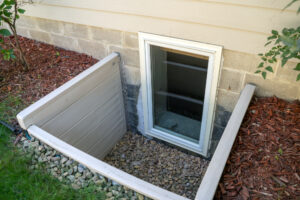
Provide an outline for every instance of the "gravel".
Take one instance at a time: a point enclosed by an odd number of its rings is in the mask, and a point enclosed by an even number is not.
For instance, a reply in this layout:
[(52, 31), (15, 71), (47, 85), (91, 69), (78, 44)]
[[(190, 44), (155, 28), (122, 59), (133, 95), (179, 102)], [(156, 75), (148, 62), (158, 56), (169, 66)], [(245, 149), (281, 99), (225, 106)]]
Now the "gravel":
[(142, 179), (153, 184), (178, 194), (189, 198), (194, 199), (199, 186), (209, 163), (208, 161), (195, 154), (184, 151), (170, 145), (167, 145), (160, 141), (150, 140), (140, 134), (126, 133), (123, 138), (119, 141), (109, 154), (104, 159), (104, 161), (124, 171)]
[(40, 168), (44, 168), (49, 173), (60, 181), (69, 184), (73, 188), (77, 190), (86, 187), (90, 185), (94, 185), (97, 187), (97, 191), (102, 191), (106, 192), (106, 199), (114, 200), (115, 199), (146, 200), (151, 198), (146, 197), (103, 176), (97, 173), (92, 171), (82, 164), (75, 161), (71, 159), (47, 145), (41, 142), (32, 136), (30, 141), (26, 137), (22, 137), (20, 141), (17, 146), (32, 156), (32, 160), (31, 165), (29, 168), (33, 170)]

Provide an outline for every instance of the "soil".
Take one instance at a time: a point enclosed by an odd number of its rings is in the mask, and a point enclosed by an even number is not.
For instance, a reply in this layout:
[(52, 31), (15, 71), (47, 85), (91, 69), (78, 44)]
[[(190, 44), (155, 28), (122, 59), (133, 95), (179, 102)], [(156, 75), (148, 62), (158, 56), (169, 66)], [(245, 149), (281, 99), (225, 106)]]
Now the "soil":
[(215, 199), (300, 199), (300, 101), (290, 102), (284, 101), (275, 97), (269, 98), (254, 98), (248, 110), (241, 127), (228, 160), (216, 194)]
[(186, 197), (193, 199), (195, 196), (204, 174), (209, 163), (208, 161), (195, 154), (182, 151), (175, 147), (167, 145), (162, 142), (154, 140), (150, 140), (140, 134), (126, 133), (123, 138), (119, 141), (109, 154), (104, 159), (104, 161), (126, 172), (165, 189)]
[(24, 71), (22, 65), (15, 61), (4, 61), (1, 54), (0, 57), (0, 102), (10, 95), (15, 96), (20, 96), (24, 104), (28, 105), (38, 100), (78, 74), (97, 62), (97, 60), (89, 56), (60, 48), (23, 37), (19, 36), (19, 40), (30, 67), (28, 71)]

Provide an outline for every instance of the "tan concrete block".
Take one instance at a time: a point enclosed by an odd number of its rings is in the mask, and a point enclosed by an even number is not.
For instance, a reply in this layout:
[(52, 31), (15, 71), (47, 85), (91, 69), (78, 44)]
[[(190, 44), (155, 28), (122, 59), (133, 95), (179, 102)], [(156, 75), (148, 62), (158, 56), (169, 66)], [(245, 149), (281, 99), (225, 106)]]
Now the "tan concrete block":
[(127, 66), (125, 66), (122, 68), (122, 72), (125, 79), (126, 84), (136, 85), (140, 85), (141, 81), (140, 71), (139, 68)]
[[(257, 70), (257, 67), (261, 61), (260, 57), (254, 54), (251, 54), (234, 51), (229, 50), (225, 49), (223, 52), (223, 59), (224, 57), (223, 67), (228, 68), (237, 69), (235, 70), (240, 70), (253, 73)], [(268, 72), (268, 77), (270, 78), (274, 76), (274, 74), (270, 72), (269, 74)], [(275, 69), (276, 63), (270, 66), (274, 67), (272, 68)]]
[(91, 33), (91, 35), (92, 39), (100, 41), (104, 43), (117, 45), (121, 45), (122, 41), (122, 33), (121, 31), (117, 31), (113, 30), (100, 28), (94, 27), (90, 27)]
[(36, 25), (37, 18), (30, 17), (22, 15), (16, 22), (16, 26), (19, 27), (19, 26), (29, 28), (36, 28), (37, 24)]
[(119, 52), (121, 56), (123, 64), (126, 65), (137, 67), (139, 67), (139, 51), (137, 50), (128, 49), (115, 46), (110, 46), (109, 49), (109, 53), (114, 52)]
[(224, 69), (223, 69), (221, 73), (220, 83), (219, 84), (219, 88), (229, 90), (229, 91), (240, 92), (242, 84), (243, 84), (243, 79), (244, 73), (242, 73), (230, 70)]
[(294, 84), (283, 81), (281, 81), (277, 79), (267, 79), (265, 80), (260, 76), (250, 74), (246, 74), (245, 81), (244, 85), (248, 83), (251, 83), (256, 85), (257, 87), (255, 93), (259, 96), (271, 96), (276, 95), (277, 97), (289, 100), (293, 100), (298, 98), (300, 92), (299, 87), (299, 85)]
[(47, 43), (51, 43), (52, 41), (50, 34), (45, 32), (34, 30), (29, 30), (30, 39), (31, 38), (35, 40)]
[(51, 34), (52, 36), (52, 44), (54, 44), (56, 46), (69, 50), (78, 51), (79, 49), (77, 40), (73, 38), (59, 35)]
[(79, 47), (80, 51), (81, 52), (90, 55), (95, 58), (100, 59), (104, 58), (106, 55), (106, 49), (104, 44), (94, 41), (84, 40), (79, 39), (78, 42)]
[(239, 97), (239, 93), (229, 92), (231, 91), (221, 90), (219, 88), (217, 96), (217, 104), (222, 107), (226, 110), (232, 112), (237, 102)]
[(124, 32), (124, 37), (123, 46), (133, 48), (138, 48), (139, 46), (138, 39), (138, 35), (135, 33)]
[(43, 31), (51, 33), (60, 34), (64, 33), (63, 32), (63, 26), (62, 22), (56, 21), (45, 19), (39, 18), (35, 18), (37, 19), (36, 21), (38, 28), (39, 28)]
[(290, 82), (294, 84), (298, 84), (300, 87), (300, 81), (296, 81), (297, 76), (299, 72), (293, 70), (296, 66), (299, 63), (295, 62), (292, 62), (290, 61), (286, 63), (284, 67), (281, 67), (281, 64), (279, 65), (276, 73), (276, 77), (279, 79), (284, 80)]
[(25, 37), (29, 38), (30, 37), (28, 29), (26, 28), (21, 27), (17, 27), (17, 34), (22, 36)]
[(69, 36), (78, 37), (76, 38), (85, 39), (89, 39), (89, 27), (85, 25), (76, 24), (70, 23), (64, 23), (64, 35)]

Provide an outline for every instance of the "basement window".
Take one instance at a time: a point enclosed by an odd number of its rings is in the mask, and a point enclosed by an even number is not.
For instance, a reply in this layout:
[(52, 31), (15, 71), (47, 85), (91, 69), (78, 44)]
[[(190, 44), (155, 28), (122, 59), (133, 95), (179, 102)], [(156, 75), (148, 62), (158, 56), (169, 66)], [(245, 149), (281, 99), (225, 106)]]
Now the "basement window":
[(142, 86), (144, 114), (145, 128), (146, 134), (200, 154), (208, 157), (208, 152), (213, 122), (217, 86), (222, 48), (219, 46), (211, 45), (190, 41), (143, 33), (139, 33), (141, 64)]

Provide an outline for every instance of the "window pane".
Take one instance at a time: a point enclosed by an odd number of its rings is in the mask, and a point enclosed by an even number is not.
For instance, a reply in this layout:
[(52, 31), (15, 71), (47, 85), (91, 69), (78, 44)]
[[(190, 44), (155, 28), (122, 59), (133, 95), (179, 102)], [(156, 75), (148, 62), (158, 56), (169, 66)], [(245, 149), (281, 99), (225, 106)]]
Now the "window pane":
[(150, 50), (151, 54), (152, 85), (153, 107), (153, 119), (154, 127), (169, 133), (198, 143), (200, 135), (201, 122), (202, 118), (203, 106), (208, 63), (208, 58), (206, 57), (164, 48), (156, 46), (151, 46)]

